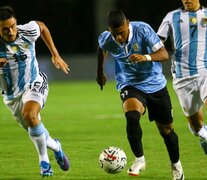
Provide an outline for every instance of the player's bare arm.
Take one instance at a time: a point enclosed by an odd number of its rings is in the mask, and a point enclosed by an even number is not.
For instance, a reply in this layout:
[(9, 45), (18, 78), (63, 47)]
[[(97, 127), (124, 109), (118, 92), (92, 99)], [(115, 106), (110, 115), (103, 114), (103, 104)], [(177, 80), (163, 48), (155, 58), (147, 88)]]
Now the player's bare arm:
[(61, 69), (64, 73), (68, 74), (68, 73), (70, 70), (68, 64), (62, 59), (57, 50), (57, 48), (56, 48), (51, 35), (48, 29), (44, 23), (39, 21), (36, 21), (40, 27), (41, 37), (47, 46), (52, 56), (52, 61), (55, 66), (57, 69)]
[(104, 73), (104, 69), (103, 71), (104, 67), (103, 68), (104, 64), (104, 61), (107, 55), (107, 52), (103, 51), (99, 46), (98, 48), (98, 59), (97, 72), (97, 76), (96, 80), (99, 85), (102, 91), (103, 89), (104, 84), (105, 86), (106, 80), (106, 75)]
[(129, 58), (132, 63), (144, 62), (149, 61), (155, 61), (159, 62), (168, 60), (169, 56), (167, 50), (163, 47), (161, 48), (157, 51), (153, 53), (144, 55), (140, 54), (132, 54)]

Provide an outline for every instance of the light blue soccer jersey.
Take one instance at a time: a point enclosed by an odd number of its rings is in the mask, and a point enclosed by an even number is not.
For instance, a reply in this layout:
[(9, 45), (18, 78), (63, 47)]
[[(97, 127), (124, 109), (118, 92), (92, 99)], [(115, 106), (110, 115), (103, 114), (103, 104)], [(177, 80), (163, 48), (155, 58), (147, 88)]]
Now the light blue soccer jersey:
[(143, 22), (133, 21), (135, 22), (130, 22), (129, 27), (130, 32), (129, 34), (128, 43), (120, 45), (115, 40), (109, 31), (105, 31), (100, 35), (98, 40), (100, 48), (104, 50), (109, 52), (111, 56), (115, 59), (115, 71), (116, 75), (115, 75), (117, 82), (117, 91), (127, 86), (132, 86), (146, 93), (152, 93), (164, 88), (166, 84), (166, 80), (162, 72), (162, 66), (160, 62), (151, 62), (131, 63), (129, 60), (129, 56), (136, 53), (141, 54), (149, 54), (158, 50), (163, 46), (163, 44), (154, 31), (149, 25)]
[(40, 27), (34, 20), (26, 24), (17, 26), (18, 35), (15, 41), (11, 43), (7, 43), (1, 40), (0, 41), (0, 58), (6, 58), (9, 63), (4, 67), (0, 69), (0, 87), (2, 94), (4, 98), (10, 100), (16, 97), (20, 94), (33, 82), (39, 78), (39, 70), (35, 52), (35, 42), (40, 35)]
[(157, 34), (162, 37), (166, 38), (170, 36), (175, 54), (174, 52), (175, 57), (172, 61), (172, 72), (174, 78), (184, 78), (200, 74), (207, 69), (207, 9), (202, 7), (202, 8), (195, 12), (189, 12), (182, 9), (177, 9), (168, 13), (163, 20), (158, 30)]

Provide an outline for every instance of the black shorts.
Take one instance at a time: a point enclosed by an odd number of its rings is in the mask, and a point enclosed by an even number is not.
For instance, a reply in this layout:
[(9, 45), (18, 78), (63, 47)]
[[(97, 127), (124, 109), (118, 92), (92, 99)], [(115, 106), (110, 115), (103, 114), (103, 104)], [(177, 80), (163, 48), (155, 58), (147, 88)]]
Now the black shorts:
[(150, 93), (148, 94), (141, 91), (133, 87), (129, 86), (123, 88), (120, 93), (120, 98), (121, 98), (123, 102), (127, 99), (130, 98), (136, 98), (142, 103), (145, 108), (147, 107), (148, 111), (149, 120), (152, 121), (154, 120), (160, 123), (164, 124), (168, 124), (172, 122), (173, 122), (172, 110), (172, 106), (169, 94), (167, 88), (168, 87), (165, 87), (162, 89), (154, 93)]

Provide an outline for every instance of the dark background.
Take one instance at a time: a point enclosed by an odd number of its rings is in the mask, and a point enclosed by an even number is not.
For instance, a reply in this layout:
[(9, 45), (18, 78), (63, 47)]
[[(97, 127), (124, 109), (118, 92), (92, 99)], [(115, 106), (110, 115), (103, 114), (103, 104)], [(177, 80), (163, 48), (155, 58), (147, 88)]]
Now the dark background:
[[(100, 32), (97, 32), (96, 28), (97, 22), (95, 22), (96, 16), (100, 16), (99, 12), (96, 11), (96, 4), (102, 2), (102, 4), (107, 1), (103, 0), (0, 0), (0, 5), (9, 5), (13, 7), (16, 13), (18, 24), (22, 24), (27, 22), (31, 20), (39, 20), (44, 22), (48, 27), (54, 39), (56, 45), (61, 53), (92, 53), (96, 51), (97, 43), (97, 38)], [(181, 0), (110, 0), (114, 3), (112, 8), (119, 8), (123, 10), (128, 18), (132, 20), (144, 21), (148, 23), (153, 27), (156, 32), (163, 18), (168, 11), (178, 8), (182, 5)], [(36, 46), (39, 53), (44, 53), (48, 51), (44, 44), (40, 40), (38, 45)], [(205, 0), (200, 2), (204, 4)], [(106, 22), (99, 22), (102, 23)]]

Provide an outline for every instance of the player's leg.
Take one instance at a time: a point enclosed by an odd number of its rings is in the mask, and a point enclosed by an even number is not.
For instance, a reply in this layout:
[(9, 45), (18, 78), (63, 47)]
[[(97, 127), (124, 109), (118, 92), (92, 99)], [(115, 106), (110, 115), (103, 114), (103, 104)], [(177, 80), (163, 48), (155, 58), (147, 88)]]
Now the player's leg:
[(134, 176), (135, 176), (139, 175), (140, 171), (144, 170), (146, 165), (145, 166), (145, 161), (142, 144), (142, 130), (140, 124), (140, 118), (143, 113), (145, 109), (141, 102), (136, 98), (132, 97), (135, 96), (132, 94), (137, 93), (132, 89), (125, 89), (120, 93), (123, 104), (123, 108), (125, 115), (127, 124), (126, 127), (127, 137), (132, 151), (135, 156), (135, 161), (132, 165), (128, 170), (128, 174)]
[(52, 150), (53, 150), (56, 161), (61, 169), (65, 171), (67, 171), (69, 168), (70, 164), (69, 160), (67, 156), (62, 149), (60, 141), (57, 139), (53, 139), (50, 135), (47, 129), (45, 128), (46, 139), (47, 147), (51, 149)]
[(207, 127), (204, 123), (203, 116), (203, 114), (201, 110), (198, 111), (198, 112), (188, 117), (187, 116), (188, 121), (188, 125), (189, 129), (193, 135), (201, 137), (200, 138), (200, 142), (201, 146), (205, 153), (206, 155), (207, 153)]
[(201, 146), (206, 154), (207, 154), (207, 130), (206, 126), (204, 123), (203, 114), (201, 108), (205, 102), (206, 107), (207, 105), (206, 99), (207, 95), (207, 75), (203, 75), (198, 77), (193, 77), (190, 79), (179, 82), (175, 81), (174, 86), (175, 91), (177, 95), (182, 109), (188, 121), (188, 125), (189, 129), (194, 135), (199, 137)]
[(156, 122), (156, 124), (158, 128), (166, 146), (171, 162), (172, 174), (174, 180), (179, 179), (183, 180), (184, 179), (184, 175), (181, 163), (179, 157), (179, 148), (178, 137), (176, 133), (175, 132), (172, 127), (172, 123), (166, 125)]
[(26, 101), (23, 106), (22, 110), (22, 114), (23, 118), (26, 122), (28, 125), (28, 133), (30, 137), (30, 138), (35, 146), (39, 156), (39, 161), (41, 168), (41, 172), (40, 172), (42, 176), (52, 176), (53, 174), (53, 172), (50, 165), (47, 150), (46, 139), (45, 128), (42, 122), (39, 120), (38, 115), (40, 111), (41, 107), (39, 103), (35, 101)]
[(179, 179), (183, 180), (184, 179), (184, 175), (181, 163), (179, 159), (179, 148), (178, 137), (173, 128), (172, 106), (171, 103), (170, 96), (169, 96), (167, 88), (163, 88), (163, 89), (157, 92), (150, 95), (148, 108), (150, 120), (155, 120), (156, 125), (163, 139), (169, 155), (171, 163), (173, 180), (174, 179)]

